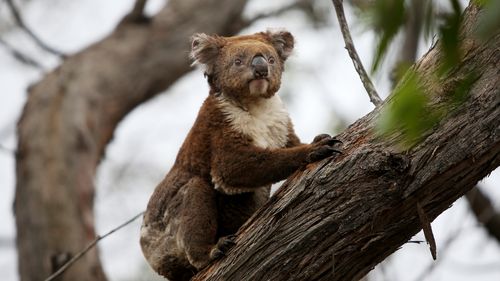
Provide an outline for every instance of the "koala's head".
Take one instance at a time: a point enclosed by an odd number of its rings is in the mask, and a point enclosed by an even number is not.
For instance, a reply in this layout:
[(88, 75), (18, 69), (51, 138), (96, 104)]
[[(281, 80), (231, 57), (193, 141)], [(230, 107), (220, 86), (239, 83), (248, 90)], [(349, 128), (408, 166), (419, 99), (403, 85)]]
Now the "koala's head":
[(292, 51), (294, 44), (294, 38), (289, 32), (285, 31), (272, 32), (268, 31), (250, 35), (229, 37), (211, 36), (204, 34), (193, 35), (191, 56), (196, 64), (204, 66), (206, 75), (211, 88), (211, 93), (218, 93), (240, 101), (271, 97), (278, 91), (281, 81), (281, 75), (284, 69), (284, 63)]

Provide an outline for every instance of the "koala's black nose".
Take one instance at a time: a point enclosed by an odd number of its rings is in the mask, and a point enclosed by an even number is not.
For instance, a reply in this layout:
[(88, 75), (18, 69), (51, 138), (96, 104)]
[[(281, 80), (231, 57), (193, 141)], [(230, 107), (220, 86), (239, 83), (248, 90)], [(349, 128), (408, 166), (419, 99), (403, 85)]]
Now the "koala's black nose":
[(266, 78), (268, 74), (268, 64), (266, 60), (263, 56), (258, 55), (253, 58), (251, 64), (254, 70), (254, 74), (255, 78), (259, 79), (260, 78)]

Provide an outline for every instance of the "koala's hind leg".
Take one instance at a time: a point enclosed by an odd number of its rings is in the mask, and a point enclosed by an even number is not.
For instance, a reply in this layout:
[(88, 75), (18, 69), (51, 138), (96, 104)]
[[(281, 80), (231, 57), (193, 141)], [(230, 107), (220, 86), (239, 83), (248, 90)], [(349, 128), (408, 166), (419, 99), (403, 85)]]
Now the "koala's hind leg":
[(216, 242), (217, 228), (217, 217), (216, 192), (212, 186), (200, 178), (192, 178), (183, 188), (184, 190), (181, 216), (179, 228), (178, 242), (185, 251), (188, 259), (191, 264), (198, 269), (205, 267), (211, 260), (211, 253)]

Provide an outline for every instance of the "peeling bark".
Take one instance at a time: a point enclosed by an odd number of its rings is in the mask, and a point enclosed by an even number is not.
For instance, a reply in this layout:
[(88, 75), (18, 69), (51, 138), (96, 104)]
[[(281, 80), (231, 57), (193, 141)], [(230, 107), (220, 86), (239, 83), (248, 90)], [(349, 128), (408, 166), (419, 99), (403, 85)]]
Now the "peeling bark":
[[(190, 69), (187, 53), (189, 49), (189, 37), (196, 32), (214, 33), (228, 35), (235, 33), (235, 22), (239, 22), (246, 0), (201, 1), (187, 0), (171, 0), (153, 19), (133, 21), (133, 17), (126, 17), (109, 36), (78, 53), (70, 56), (57, 68), (29, 89), (29, 97), (18, 125), (18, 150), (16, 154), (16, 168), (17, 178), (14, 208), (16, 217), (19, 270), (22, 281), (43, 280), (95, 238), (93, 207), (94, 187), (94, 178), (97, 165), (119, 121), (135, 107), (167, 88)], [(106, 280), (96, 250), (92, 250), (57, 280)]]
[[(428, 134), (419, 144), (405, 151), (397, 147), (402, 136), (394, 135), (389, 138), (376, 137), (374, 128), (381, 109), (376, 109), (350, 126), (337, 137), (344, 141), (345, 152), (342, 156), (312, 165), (294, 175), (276, 193), (238, 232), (237, 245), (222, 259), (198, 274), (192, 280), (359, 280), (375, 266), (400, 247), (421, 229), (417, 208), (419, 204), (431, 222), (455, 201), (500, 164), (500, 49), (500, 33), (485, 43), (474, 40), (472, 32), (480, 12), (473, 4), (466, 9), (463, 35), (463, 62), (454, 69), (445, 80), (437, 82), (430, 77), (441, 63), (442, 55), (438, 47), (432, 48), (414, 67), (423, 78), (434, 108), (449, 108), (449, 113)], [(450, 105), (450, 93), (454, 91), (458, 80), (468, 75), (472, 71), (476, 71), (478, 78), (471, 87), (467, 101), (461, 104)], [(390, 98), (382, 107), (390, 103)]]

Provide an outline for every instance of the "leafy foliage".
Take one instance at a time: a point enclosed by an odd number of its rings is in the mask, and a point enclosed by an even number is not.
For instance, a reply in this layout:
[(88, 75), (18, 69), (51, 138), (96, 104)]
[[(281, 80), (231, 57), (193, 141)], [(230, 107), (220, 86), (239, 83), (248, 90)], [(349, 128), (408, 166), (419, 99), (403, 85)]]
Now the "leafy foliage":
[(397, 88), (394, 90), (393, 97), (389, 104), (384, 108), (378, 123), (377, 131), (380, 135), (389, 136), (395, 133), (402, 133), (403, 147), (409, 147), (418, 142), (427, 130), (435, 124), (439, 119), (435, 111), (428, 108), (428, 96), (426, 95), (419, 76), (413, 69), (410, 69)]
[[(386, 136), (398, 133), (402, 135), (402, 144), (406, 147), (412, 146), (422, 139), (426, 132), (436, 124), (446, 113), (445, 108), (453, 108), (466, 100), (470, 89), (477, 78), (473, 71), (466, 77), (455, 79), (453, 84), (442, 88), (444, 94), (449, 97), (448, 104), (438, 109), (429, 107), (429, 95), (423, 87), (419, 75), (408, 65), (398, 65), (396, 70), (399, 77), (404, 77), (394, 91), (392, 99), (388, 105), (383, 109), (378, 125), (378, 133)], [(422, 5), (426, 5), (420, 23), (425, 38), (429, 38), (432, 32), (437, 31), (439, 40), (438, 45), (443, 52), (442, 63), (431, 78), (437, 83), (452, 73), (455, 67), (460, 63), (463, 56), (461, 52), (460, 28), (463, 20), (462, 15), (463, 9), (458, 0), (448, 0), (451, 8), (448, 12), (438, 12), (436, 0), (422, 0)], [(375, 0), (372, 6), (368, 9), (371, 14), (373, 28), (378, 35), (377, 47), (375, 51), (372, 71), (377, 71), (384, 57), (399, 31), (407, 24), (408, 14), (412, 12), (408, 7), (411, 0), (393, 0), (389, 1)], [(483, 14), (477, 29), (478, 37), (486, 40), (500, 30), (500, 0), (472, 0), (483, 7)]]

